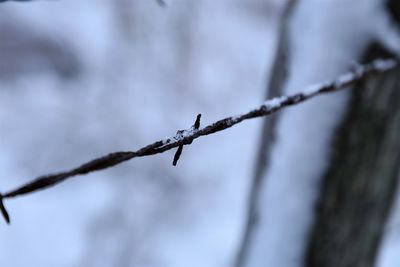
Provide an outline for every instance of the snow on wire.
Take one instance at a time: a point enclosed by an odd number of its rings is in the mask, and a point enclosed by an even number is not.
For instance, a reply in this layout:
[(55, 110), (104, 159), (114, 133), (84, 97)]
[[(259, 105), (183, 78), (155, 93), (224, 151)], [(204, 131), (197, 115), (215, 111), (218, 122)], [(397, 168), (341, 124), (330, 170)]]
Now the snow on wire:
[(75, 176), (82, 175), (112, 167), (121, 163), (137, 157), (147, 156), (165, 152), (166, 151), (178, 147), (178, 149), (174, 157), (173, 164), (175, 166), (182, 152), (183, 146), (191, 144), (197, 138), (224, 130), (233, 126), (245, 120), (267, 116), (281, 109), (298, 104), (320, 94), (337, 91), (353, 85), (374, 74), (385, 73), (398, 67), (400, 64), (399, 60), (391, 59), (383, 60), (376, 60), (369, 64), (358, 66), (353, 71), (340, 76), (334, 81), (313, 85), (296, 94), (278, 97), (265, 101), (262, 105), (246, 113), (240, 115), (228, 117), (201, 128), (200, 125), (200, 114), (198, 115), (194, 124), (190, 129), (178, 131), (176, 135), (162, 140), (157, 141), (136, 151), (115, 152), (99, 158), (90, 161), (76, 168), (63, 172), (41, 176), (16, 189), (10, 191), (0, 195), (0, 210), (6, 222), (9, 223), (10, 219), (8, 213), (3, 204), (3, 199), (10, 198), (31, 193), (48, 188)]

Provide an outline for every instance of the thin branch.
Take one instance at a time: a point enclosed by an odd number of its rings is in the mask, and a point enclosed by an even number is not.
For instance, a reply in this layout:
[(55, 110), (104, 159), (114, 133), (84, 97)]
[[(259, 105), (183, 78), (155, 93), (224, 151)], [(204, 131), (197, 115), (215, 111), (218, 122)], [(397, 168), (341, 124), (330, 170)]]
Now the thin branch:
[(268, 100), (257, 108), (241, 115), (229, 117), (218, 121), (200, 129), (200, 115), (198, 115), (194, 126), (187, 130), (179, 131), (175, 136), (157, 141), (136, 151), (115, 152), (88, 162), (74, 169), (63, 172), (41, 176), (30, 182), (18, 188), (0, 195), (0, 209), (6, 221), (9, 221), (6, 209), (1, 200), (27, 194), (48, 188), (75, 176), (82, 175), (112, 167), (121, 163), (137, 157), (147, 156), (165, 152), (173, 148), (191, 144), (197, 138), (224, 130), (233, 126), (243, 121), (255, 118), (267, 116), (281, 109), (298, 104), (320, 94), (337, 91), (346, 87), (353, 85), (367, 77), (374, 74), (385, 73), (399, 66), (399, 60), (390, 59), (388, 60), (377, 60), (369, 64), (361, 66), (356, 69), (352, 72), (340, 76), (337, 80), (312, 86), (299, 93), (287, 96), (282, 96)]
[[(263, 174), (269, 163), (270, 157), (269, 152), (276, 134), (276, 124), (278, 120), (278, 113), (263, 120), (263, 125), (261, 130), (260, 139), (257, 149), (253, 178), (248, 196), (247, 206), (248, 204), (246, 222), (237, 254), (234, 266), (239, 267), (246, 266), (245, 261), (247, 260), (250, 249), (250, 245), (255, 231), (255, 226), (258, 219), (258, 207), (257, 203), (260, 195), (264, 176)], [(289, 64), (291, 55), (289, 47), (289, 29), (290, 19), (299, 1), (297, 0), (288, 0), (284, 8), (279, 22), (277, 47), (275, 53), (275, 57), (269, 77), (269, 81), (266, 88), (266, 99), (268, 99), (282, 95), (283, 89), (288, 76), (290, 75), (289, 70)]]

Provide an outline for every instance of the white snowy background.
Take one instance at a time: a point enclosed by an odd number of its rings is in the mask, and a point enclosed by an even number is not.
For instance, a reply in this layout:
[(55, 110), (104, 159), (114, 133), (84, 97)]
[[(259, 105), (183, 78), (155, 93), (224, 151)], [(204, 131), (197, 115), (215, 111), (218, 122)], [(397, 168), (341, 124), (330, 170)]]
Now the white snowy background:
[[(113, 151), (134, 150), (192, 125), (197, 114), (202, 113), (202, 125), (220, 118), (247, 110), (263, 101), (269, 68), (274, 55), (277, 20), (284, 2), (279, 0), (168, 0), (166, 9), (161, 7), (153, 0), (60, 0), (0, 4), (0, 190), (4, 192), (43, 174), (69, 169), (90, 159)], [(0, 266), (49, 266), (217, 267), (232, 266), (244, 225), (247, 193), (251, 181), (261, 121), (255, 120), (218, 134), (199, 139), (185, 148), (177, 167), (172, 166), (173, 151), (151, 157), (132, 160), (112, 169), (73, 179), (51, 189), (4, 202), (12, 218), (12, 225), (0, 224)], [(290, 115), (279, 126), (285, 143), (277, 144), (275, 149), (284, 151), (290, 144), (297, 149), (293, 157), (280, 161), (277, 156), (271, 172), (280, 173), (282, 184), (270, 178), (271, 195), (266, 196), (271, 227), (259, 236), (261, 247), (268, 245), (277, 249), (290, 243), (289, 254), (283, 256), (273, 250), (254, 250), (254, 264), (278, 263), (283, 267), (299, 264), (296, 258), (301, 253), (304, 234), (311, 219), (310, 208), (314, 198), (315, 178), (324, 168), (324, 147), (337, 118), (307, 126), (296, 136), (288, 134), (290, 121), (299, 119), (298, 126), (310, 125), (304, 115), (316, 108), (327, 107), (326, 113), (335, 113), (343, 107), (346, 96), (342, 95), (313, 102)], [(374, 7), (378, 0), (352, 1), (362, 9), (351, 8), (346, 0), (306, 1), (291, 34), (302, 41), (292, 46), (295, 51), (305, 51), (294, 55), (292, 68), (302, 70), (289, 80), (287, 93), (312, 83), (324, 81), (344, 72), (358, 55), (354, 52), (371, 38), (370, 23), (385, 17)], [(296, 170), (312, 175), (298, 187), (285, 188), (291, 179), (285, 167), (288, 162), (295, 163), (305, 148), (296, 138), (321, 129), (326, 129), (314, 139), (319, 146), (311, 148), (318, 160), (317, 169)], [(380, 259), (381, 266), (396, 267), (397, 237), (392, 234)], [(300, 216), (299, 227), (286, 233), (282, 221), (291, 220), (291, 200)], [(374, 23), (388, 45), (395, 51), (396, 43), (383, 24)], [(323, 57), (316, 51), (327, 44), (341, 44)], [(327, 38), (325, 27), (337, 34), (343, 42)], [(325, 20), (306, 21), (320, 12)], [(342, 14), (338, 21), (328, 14)], [(331, 3), (330, 9), (324, 9), (323, 3)], [(320, 73), (321, 65), (331, 67)], [(306, 191), (310, 193), (306, 199), (302, 198)]]
[[(0, 190), (4, 192), (43, 174), (69, 169), (90, 159), (113, 151), (132, 150), (191, 126), (198, 113), (202, 113), (202, 125), (248, 109), (262, 102), (275, 39), (274, 31), (281, 2), (256, 0), (192, 1), (170, 0), (164, 9), (153, 0), (67, 0), (20, 3), (0, 3)], [(177, 167), (172, 166), (173, 151), (152, 157), (136, 159), (109, 170), (73, 179), (51, 189), (5, 202), (11, 216), (11, 226), (0, 223), (0, 266), (136, 266), (213, 267), (230, 266), (234, 258), (245, 218), (246, 195), (251, 179), (254, 155), (260, 121), (254, 121), (225, 132), (197, 140), (185, 149)]]

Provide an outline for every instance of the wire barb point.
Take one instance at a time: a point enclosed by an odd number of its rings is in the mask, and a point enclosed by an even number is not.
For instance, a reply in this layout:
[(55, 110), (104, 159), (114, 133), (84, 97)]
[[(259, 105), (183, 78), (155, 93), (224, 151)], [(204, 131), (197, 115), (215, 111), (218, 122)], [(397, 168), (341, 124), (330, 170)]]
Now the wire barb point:
[(10, 218), (8, 213), (3, 203), (3, 196), (4, 195), (0, 194), (0, 208), (2, 215), (5, 220), (7, 224), (10, 224)]

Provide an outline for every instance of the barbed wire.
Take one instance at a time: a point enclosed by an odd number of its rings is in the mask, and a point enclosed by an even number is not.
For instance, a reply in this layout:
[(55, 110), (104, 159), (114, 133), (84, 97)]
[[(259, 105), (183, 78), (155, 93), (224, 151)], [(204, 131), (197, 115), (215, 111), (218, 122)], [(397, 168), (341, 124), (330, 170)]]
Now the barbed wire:
[(10, 224), (10, 217), (3, 203), (4, 199), (12, 198), (45, 189), (55, 185), (75, 176), (82, 175), (112, 167), (134, 158), (153, 155), (179, 147), (173, 159), (173, 165), (176, 165), (183, 150), (183, 146), (191, 144), (195, 139), (227, 129), (246, 120), (267, 116), (284, 108), (295, 105), (321, 94), (337, 91), (351, 86), (374, 74), (385, 73), (399, 67), (400, 63), (398, 59), (390, 59), (382, 60), (376, 60), (369, 64), (357, 66), (352, 71), (340, 76), (334, 81), (313, 85), (296, 94), (278, 97), (268, 100), (258, 107), (246, 113), (240, 115), (228, 117), (201, 128), (200, 123), (201, 114), (197, 115), (196, 121), (192, 127), (186, 130), (179, 130), (174, 136), (157, 141), (136, 151), (115, 152), (99, 158), (90, 161), (78, 167), (68, 171), (40, 176), (24, 185), (0, 195), (0, 210), (6, 222)]

